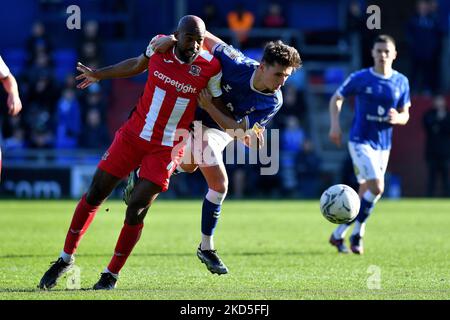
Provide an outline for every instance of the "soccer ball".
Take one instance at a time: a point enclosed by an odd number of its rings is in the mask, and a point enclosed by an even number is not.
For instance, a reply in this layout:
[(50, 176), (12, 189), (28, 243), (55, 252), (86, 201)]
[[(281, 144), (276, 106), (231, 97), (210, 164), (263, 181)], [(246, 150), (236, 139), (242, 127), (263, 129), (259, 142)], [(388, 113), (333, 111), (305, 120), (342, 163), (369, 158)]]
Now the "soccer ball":
[(329, 221), (336, 224), (348, 223), (354, 220), (358, 214), (360, 207), (360, 199), (357, 193), (349, 186), (342, 184), (336, 184), (324, 191), (320, 199), (320, 209), (324, 217)]

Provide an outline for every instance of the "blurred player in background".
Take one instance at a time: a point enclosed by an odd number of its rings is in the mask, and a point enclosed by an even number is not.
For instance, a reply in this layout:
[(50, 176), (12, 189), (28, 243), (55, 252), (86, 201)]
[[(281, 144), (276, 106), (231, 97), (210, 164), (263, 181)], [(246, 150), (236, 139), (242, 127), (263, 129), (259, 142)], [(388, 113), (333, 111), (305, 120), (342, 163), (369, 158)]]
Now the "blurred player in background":
[(120, 271), (141, 235), (144, 218), (150, 206), (160, 193), (167, 190), (170, 176), (178, 164), (183, 154), (183, 148), (178, 148), (181, 140), (177, 133), (184, 131), (188, 134), (188, 129), (194, 118), (198, 95), (207, 86), (214, 96), (221, 95), (220, 86), (221, 70), (219, 61), (202, 48), (206, 29), (203, 21), (195, 16), (186, 16), (180, 19), (176, 34), (177, 44), (173, 49), (165, 53), (155, 53), (151, 42), (143, 54), (138, 57), (129, 59), (112, 66), (94, 70), (79, 64), (77, 69), (82, 73), (76, 80), (84, 80), (77, 86), (82, 89), (99, 80), (134, 76), (148, 70), (148, 77), (144, 91), (130, 117), (117, 132), (114, 140), (100, 162), (89, 189), (78, 204), (66, 237), (64, 248), (59, 258), (42, 277), (39, 287), (43, 289), (49, 289), (55, 286), (59, 277), (73, 266), (75, 252), (82, 237), (91, 223), (102, 202), (107, 198), (120, 181), (141, 164), (140, 178), (128, 203), (124, 225), (119, 236), (112, 259), (93, 289), (114, 289)]
[[(8, 95), (6, 104), (8, 109), (8, 114), (12, 116), (18, 115), (22, 108), (22, 105), (19, 94), (18, 87), (15, 77), (12, 74), (7, 66), (0, 55), (0, 80), (4, 88)], [(0, 181), (1, 179), (2, 159), (1, 148), (0, 149)]]
[[(380, 35), (374, 41), (372, 52), (375, 66), (352, 73), (335, 93), (330, 101), (330, 107), (331, 127), (329, 133), (329, 137), (334, 144), (341, 146), (342, 133), (339, 121), (339, 115), (345, 98), (355, 95), (355, 112), (349, 138), (348, 146), (359, 185), (359, 194), (361, 198), (361, 205), (350, 240), (351, 249), (354, 254), (364, 254), (363, 241), (365, 230), (366, 222), (374, 207), (384, 191), (384, 175), (386, 171), (391, 147), (393, 125), (404, 125), (409, 121), (410, 93), (408, 79), (402, 74), (392, 69), (392, 65), (397, 55), (396, 47), (394, 39), (387, 35)], [(348, 249), (345, 245), (343, 240), (351, 223), (338, 226), (332, 234), (329, 241), (342, 253), (348, 253)]]
[[(281, 89), (287, 79), (302, 63), (298, 50), (279, 41), (270, 42), (266, 45), (261, 63), (247, 57), (215, 36), (206, 31), (205, 45), (221, 63), (223, 76), (221, 85), (223, 94), (220, 98), (213, 101), (211, 96), (206, 89), (200, 94), (199, 103), (200, 107), (197, 111), (194, 127), (204, 133), (204, 139), (202, 163), (198, 163), (195, 152), (189, 143), (181, 165), (176, 171), (193, 172), (199, 167), (208, 184), (208, 191), (203, 202), (201, 227), (202, 239), (196, 254), (212, 273), (221, 274), (227, 273), (228, 269), (216, 252), (214, 245), (213, 236), (221, 211), (221, 207), (228, 191), (228, 179), (226, 170), (223, 160), (223, 152), (225, 148), (234, 138), (242, 139), (247, 146), (256, 146), (257, 136), (262, 146), (264, 128), (280, 109), (283, 103)], [(176, 43), (176, 39), (170, 36), (156, 40), (155, 50), (167, 51)], [(135, 178), (131, 177), (124, 196), (126, 203), (133, 187), (133, 182)]]

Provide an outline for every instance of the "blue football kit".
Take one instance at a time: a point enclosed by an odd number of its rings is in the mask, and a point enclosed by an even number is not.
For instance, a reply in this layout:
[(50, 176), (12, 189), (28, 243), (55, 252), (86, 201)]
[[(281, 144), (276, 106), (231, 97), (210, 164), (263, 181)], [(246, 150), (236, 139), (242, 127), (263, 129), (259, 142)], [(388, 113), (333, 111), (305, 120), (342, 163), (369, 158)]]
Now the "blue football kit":
[(408, 80), (404, 75), (394, 70), (390, 77), (384, 77), (373, 70), (373, 68), (368, 68), (352, 73), (335, 93), (340, 96), (346, 98), (350, 96), (355, 96), (355, 115), (353, 119), (349, 140), (356, 143), (369, 144), (374, 150), (390, 150), (392, 142), (392, 125), (388, 123), (388, 112), (390, 108), (398, 109), (410, 104), (410, 92)]

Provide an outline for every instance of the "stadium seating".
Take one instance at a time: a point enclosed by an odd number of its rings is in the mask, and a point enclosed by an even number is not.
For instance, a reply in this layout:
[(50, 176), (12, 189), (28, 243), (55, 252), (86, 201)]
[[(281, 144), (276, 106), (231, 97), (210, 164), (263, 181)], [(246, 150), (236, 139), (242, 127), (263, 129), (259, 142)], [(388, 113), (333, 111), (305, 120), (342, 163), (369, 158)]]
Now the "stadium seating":
[(58, 49), (54, 50), (53, 54), (53, 58), (55, 69), (55, 76), (58, 81), (64, 81), (64, 80), (68, 74), (73, 74), (75, 71), (77, 60), (77, 54), (75, 50), (70, 48), (66, 49)]
[(13, 74), (21, 74), (25, 66), (27, 55), (25, 49), (21, 48), (11, 48), (7, 49), (2, 50), (2, 56), (4, 60), (7, 64)]

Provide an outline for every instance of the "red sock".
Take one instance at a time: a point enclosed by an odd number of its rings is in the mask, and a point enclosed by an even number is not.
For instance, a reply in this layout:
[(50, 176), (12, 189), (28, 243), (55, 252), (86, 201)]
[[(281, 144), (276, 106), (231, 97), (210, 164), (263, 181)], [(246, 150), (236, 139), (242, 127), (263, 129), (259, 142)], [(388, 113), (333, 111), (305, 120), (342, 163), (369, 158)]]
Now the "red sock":
[(118, 274), (124, 265), (127, 259), (141, 235), (144, 224), (143, 223), (136, 225), (129, 225), (125, 222), (116, 245), (114, 254), (108, 266), (108, 270), (114, 274)]
[(76, 250), (81, 239), (91, 223), (94, 218), (99, 206), (92, 206), (86, 202), (86, 194), (84, 194), (77, 206), (71, 222), (71, 224), (66, 237), (64, 248), (64, 252), (67, 254), (74, 254)]

